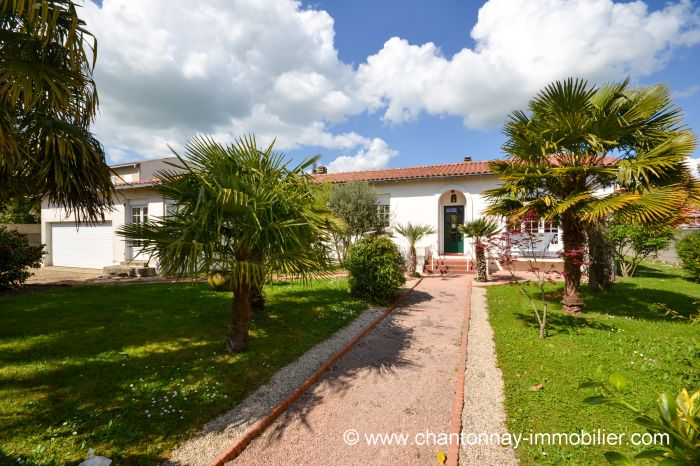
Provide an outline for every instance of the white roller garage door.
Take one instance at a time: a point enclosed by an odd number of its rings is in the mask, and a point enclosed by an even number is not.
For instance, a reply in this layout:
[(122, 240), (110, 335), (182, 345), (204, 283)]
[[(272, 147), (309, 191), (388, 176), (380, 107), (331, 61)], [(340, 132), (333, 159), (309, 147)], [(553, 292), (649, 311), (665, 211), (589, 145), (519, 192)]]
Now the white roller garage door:
[(113, 260), (113, 231), (111, 223), (92, 225), (81, 225), (77, 230), (75, 223), (56, 223), (51, 226), (52, 260), (54, 266), (78, 267), (83, 268), (100, 268), (111, 265)]

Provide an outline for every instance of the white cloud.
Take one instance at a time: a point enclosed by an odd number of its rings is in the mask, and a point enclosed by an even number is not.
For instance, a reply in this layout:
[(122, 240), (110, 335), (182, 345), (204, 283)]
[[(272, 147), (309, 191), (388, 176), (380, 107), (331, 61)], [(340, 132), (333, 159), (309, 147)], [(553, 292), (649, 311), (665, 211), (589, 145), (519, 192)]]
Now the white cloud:
[(342, 156), (338, 157), (328, 165), (328, 172), (340, 172), (379, 169), (386, 166), (391, 158), (397, 155), (398, 152), (389, 148), (385, 141), (379, 138), (374, 138), (367, 147), (358, 151), (354, 156)]
[(263, 144), (275, 138), (281, 151), (310, 146), (348, 151), (330, 164), (333, 170), (381, 168), (397, 153), (375, 135), (336, 131), (332, 125), (364, 112), (380, 112), (385, 120), (396, 125), (424, 114), (461, 116), (468, 127), (497, 127), (510, 110), (522, 107), (533, 94), (550, 81), (576, 75), (599, 81), (650, 73), (664, 66), (675, 48), (700, 44), (700, 15), (689, 0), (669, 5), (652, 13), (643, 2), (615, 3), (611, 0), (491, 0), (485, 3), (471, 32), (475, 45), (446, 58), (434, 43), (416, 45), (394, 37), (356, 69), (339, 60), (334, 43), (334, 20), (324, 11), (303, 8), (296, 0), (206, 0), (193, 9), (190, 3), (161, 0), (103, 0), (102, 8), (88, 1), (81, 14), (100, 43), (96, 79), (101, 100), (100, 117), (93, 128), (114, 161), (135, 153), (150, 158), (169, 156), (166, 143), (178, 148), (196, 133), (209, 133), (223, 140), (253, 132)]
[(700, 179), (700, 158), (688, 158), (687, 163), (690, 169), (692, 175), (696, 178)]
[(469, 127), (491, 127), (500, 124), (509, 111), (523, 106), (531, 96), (549, 82), (573, 76), (587, 78), (594, 81), (618, 80), (630, 73), (636, 76), (648, 74), (664, 66), (674, 48), (700, 44), (700, 17), (697, 9), (687, 0), (668, 5), (662, 10), (650, 12), (644, 2), (616, 3), (609, 0), (490, 0), (480, 9), (477, 23), (470, 33), (476, 44), (474, 49), (465, 48), (449, 58), (442, 55), (439, 48), (431, 43), (416, 46), (398, 38), (391, 38), (378, 53), (368, 58), (367, 63), (360, 66), (358, 74), (368, 101), (379, 98), (385, 106), (384, 119), (395, 124), (414, 119), (421, 113), (459, 115)]
[(137, 153), (148, 158), (169, 156), (166, 143), (178, 147), (197, 133), (210, 133), (229, 140), (252, 131), (266, 142), (277, 138), (277, 148), (286, 149), (307, 145), (343, 149), (350, 149), (370, 144), (370, 139), (356, 133), (336, 133), (328, 129), (328, 125), (365, 110), (368, 106), (352, 94), (355, 83), (352, 67), (341, 62), (334, 47), (333, 19), (324, 11), (303, 10), (298, 2), (291, 0), (211, 0), (194, 8), (189, 3), (164, 0), (104, 0), (102, 8), (88, 1), (82, 14), (100, 44), (96, 80), (101, 99), (100, 116), (93, 128), (113, 159), (122, 158), (125, 153)]
[(700, 91), (700, 85), (692, 85), (683, 90), (678, 91), (674, 91), (672, 96), (676, 99), (681, 99), (690, 97), (696, 94)]

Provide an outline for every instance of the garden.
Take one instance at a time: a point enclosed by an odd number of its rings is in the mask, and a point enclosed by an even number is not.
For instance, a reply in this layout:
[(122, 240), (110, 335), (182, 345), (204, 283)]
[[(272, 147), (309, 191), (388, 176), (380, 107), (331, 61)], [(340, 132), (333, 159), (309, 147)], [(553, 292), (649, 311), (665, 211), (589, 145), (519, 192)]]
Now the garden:
[[(621, 375), (629, 382), (621, 394), (629, 403), (652, 415), (656, 412), (656, 398), (661, 391), (676, 395), (684, 387), (690, 392), (700, 389), (700, 325), (689, 320), (697, 311), (700, 298), (700, 284), (694, 283), (682, 268), (644, 261), (634, 278), (621, 278), (609, 293), (593, 293), (584, 291), (585, 315), (578, 317), (562, 314), (560, 305), (552, 303), (547, 339), (539, 340), (536, 334), (537, 321), (529, 310), (530, 304), (516, 286), (489, 287), (488, 292), (490, 320), (494, 330), (499, 365), (504, 375), (508, 427), (511, 432), (593, 432), (625, 433), (629, 437), (635, 432), (646, 432), (645, 428), (635, 423), (635, 415), (622, 407), (605, 404), (585, 404), (584, 400), (595, 393), (593, 389), (578, 388), (587, 381), (615, 374)], [(643, 448), (624, 444), (619, 446), (522, 445), (518, 451), (521, 464), (604, 464), (607, 451), (616, 451), (631, 457)], [(548, 285), (548, 292), (561, 291), (561, 285)], [(679, 315), (667, 315), (668, 309), (675, 311)]]
[(284, 366), (347, 324), (367, 306), (349, 295), (346, 278), (316, 280), (309, 283), (276, 282), (265, 288), (266, 309), (253, 312), (248, 352), (237, 354), (226, 352), (222, 344), (228, 332), (231, 292), (213, 292), (205, 285), (171, 284), (65, 287), (0, 297), (0, 419), (0, 464), (49, 465), (78, 464), (89, 447), (119, 464), (150, 465), (167, 458), (167, 452), (179, 442), (196, 433), (206, 422), (230, 409)]

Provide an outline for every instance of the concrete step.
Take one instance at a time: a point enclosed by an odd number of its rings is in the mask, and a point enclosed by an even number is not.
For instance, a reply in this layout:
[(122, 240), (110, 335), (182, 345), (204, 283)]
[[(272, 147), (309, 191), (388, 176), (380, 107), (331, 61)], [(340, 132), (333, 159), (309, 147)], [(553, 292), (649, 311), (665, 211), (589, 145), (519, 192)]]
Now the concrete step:
[(131, 260), (129, 261), (122, 261), (118, 264), (121, 266), (128, 267), (143, 267), (147, 265), (149, 261), (143, 260)]
[(462, 256), (453, 257), (446, 256), (443, 258), (435, 259), (427, 258), (424, 264), (424, 273), (429, 274), (438, 274), (442, 273), (455, 274), (465, 274), (474, 273), (474, 265), (472, 261)]

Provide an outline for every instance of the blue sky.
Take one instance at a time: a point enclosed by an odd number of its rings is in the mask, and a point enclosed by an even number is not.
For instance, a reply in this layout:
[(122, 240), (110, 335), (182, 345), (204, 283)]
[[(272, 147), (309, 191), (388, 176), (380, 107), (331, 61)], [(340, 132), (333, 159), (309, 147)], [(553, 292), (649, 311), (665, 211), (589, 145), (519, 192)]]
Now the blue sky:
[(276, 136), (278, 147), (295, 160), (317, 153), (335, 171), (457, 162), (467, 155), (479, 160), (502, 157), (500, 126), (509, 111), (523, 106), (538, 89), (553, 80), (577, 75), (595, 82), (624, 79), (629, 73), (638, 83), (668, 82), (691, 127), (700, 131), (700, 5), (689, 0), (620, 2), (609, 0), (491, 0), (487, 2), (394, 0), (315, 1), (271, 0), (203, 1), (197, 11), (161, 0), (105, 0), (102, 5), (86, 4), (84, 17), (100, 43), (96, 79), (101, 99), (101, 113), (94, 130), (105, 145), (111, 162), (168, 156), (167, 144), (180, 151), (188, 138), (199, 133), (213, 134), (217, 139), (226, 140), (253, 131), (263, 144)]

